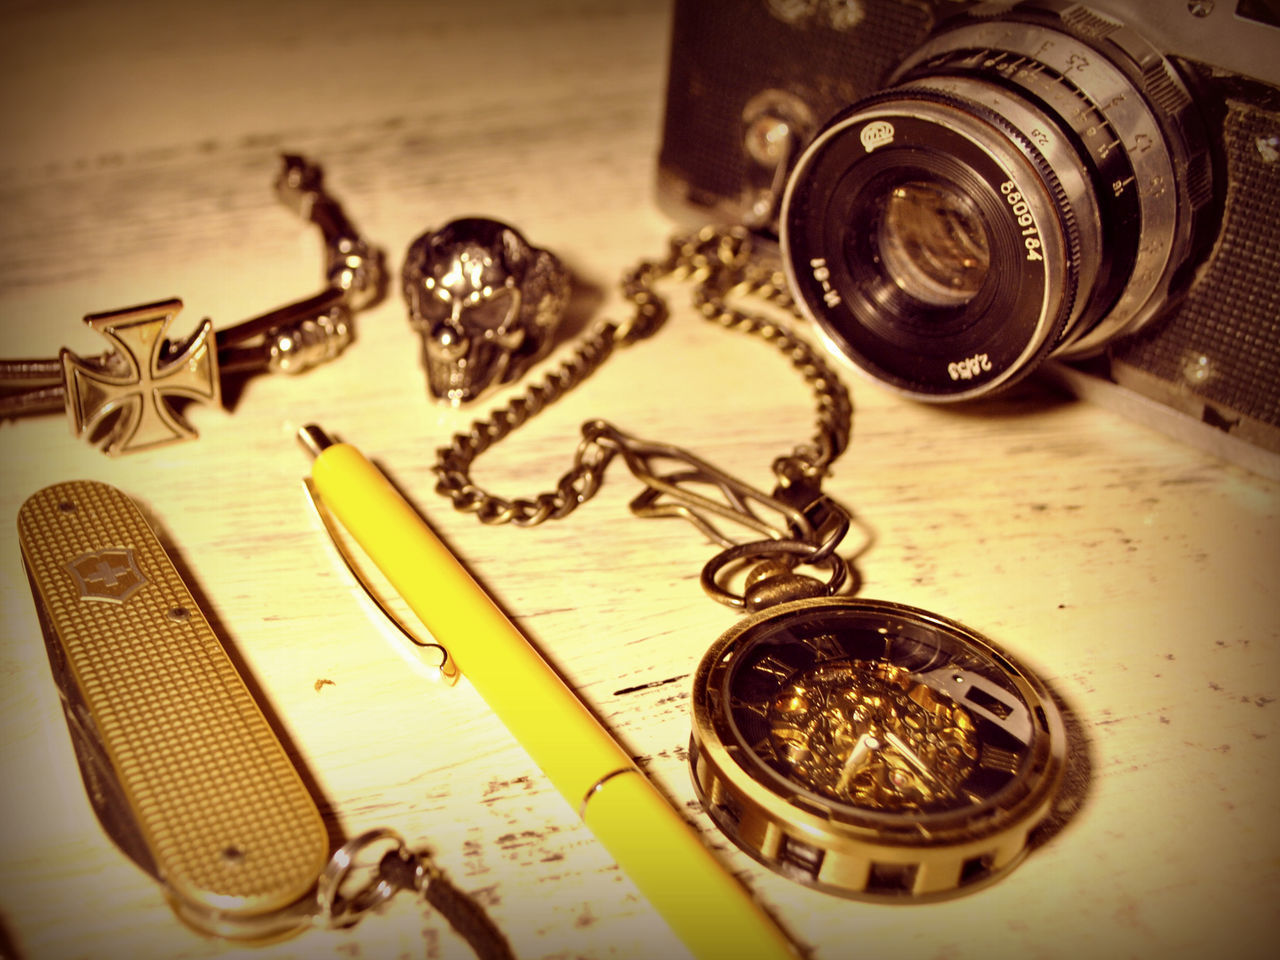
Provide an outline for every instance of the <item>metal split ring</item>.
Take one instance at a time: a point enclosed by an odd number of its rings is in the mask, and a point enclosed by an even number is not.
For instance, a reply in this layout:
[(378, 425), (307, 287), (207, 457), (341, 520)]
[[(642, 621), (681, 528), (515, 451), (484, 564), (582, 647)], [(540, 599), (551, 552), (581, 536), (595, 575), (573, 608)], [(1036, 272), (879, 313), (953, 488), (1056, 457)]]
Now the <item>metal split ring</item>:
[[(400, 835), (391, 829), (379, 828), (367, 832), (349, 841), (334, 853), (320, 877), (316, 893), (319, 913), (332, 927), (350, 926), (367, 912), (378, 909), (402, 889), (423, 890), (431, 876), (422, 860), (409, 849)], [(345, 897), (341, 891), (353, 871), (358, 869), (374, 871), (368, 882), (353, 895)], [(357, 857), (367, 849), (383, 843), (391, 845), (379, 857), (377, 864), (356, 864)]]

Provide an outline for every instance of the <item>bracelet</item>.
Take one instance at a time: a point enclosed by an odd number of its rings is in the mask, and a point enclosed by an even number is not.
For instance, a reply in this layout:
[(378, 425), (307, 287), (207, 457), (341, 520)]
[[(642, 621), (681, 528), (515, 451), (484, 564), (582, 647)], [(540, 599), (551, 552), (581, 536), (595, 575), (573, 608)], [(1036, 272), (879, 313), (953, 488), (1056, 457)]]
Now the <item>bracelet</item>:
[(224, 375), (249, 376), (264, 372), (297, 374), (337, 357), (353, 338), (352, 314), (381, 298), (385, 286), (383, 254), (360, 237), (337, 201), (324, 190), (322, 170), (304, 157), (286, 154), (274, 187), (280, 201), (320, 229), (325, 245), (325, 288), (318, 293), (214, 333), (212, 322), (206, 318), (186, 341), (170, 342), (164, 335), (183, 303), (177, 298), (86, 316), (84, 322), (111, 342), (111, 349), (93, 357), (80, 357), (64, 348), (56, 359), (0, 360), (0, 417), (6, 418), (66, 411), (74, 435), (100, 445), (106, 454), (114, 456), (197, 438), (198, 434), (174, 406), (174, 400), (220, 405)]

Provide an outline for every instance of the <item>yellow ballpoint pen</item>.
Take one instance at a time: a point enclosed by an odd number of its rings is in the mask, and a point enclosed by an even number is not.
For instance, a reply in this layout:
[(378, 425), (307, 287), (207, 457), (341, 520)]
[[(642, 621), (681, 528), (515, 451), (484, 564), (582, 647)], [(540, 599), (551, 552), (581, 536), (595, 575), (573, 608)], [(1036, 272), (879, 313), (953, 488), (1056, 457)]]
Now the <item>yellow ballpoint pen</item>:
[(313, 456), (312, 481), (315, 493), (413, 610), (481, 696), (696, 958), (700, 960), (795, 960), (799, 951), (745, 889), (712, 854), (693, 829), (642, 773), (629, 756), (378, 469), (353, 446), (335, 442), (315, 425), (301, 428), (298, 439)]

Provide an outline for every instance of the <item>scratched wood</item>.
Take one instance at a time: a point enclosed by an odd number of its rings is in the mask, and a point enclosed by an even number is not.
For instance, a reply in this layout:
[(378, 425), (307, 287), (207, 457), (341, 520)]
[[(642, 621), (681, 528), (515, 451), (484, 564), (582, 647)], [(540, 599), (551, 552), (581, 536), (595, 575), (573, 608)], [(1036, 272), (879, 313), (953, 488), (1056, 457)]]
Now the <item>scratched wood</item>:
[[(395, 283), (386, 300), (358, 318), (358, 340), (339, 361), (302, 377), (253, 380), (229, 411), (193, 410), (199, 442), (113, 461), (75, 442), (58, 416), (0, 425), (0, 685), (0, 955), (35, 958), (465, 957), (469, 950), (436, 914), (405, 898), (350, 931), (318, 931), (250, 950), (203, 938), (180, 925), (151, 881), (111, 846), (85, 800), (23, 575), (12, 520), (24, 498), (48, 483), (82, 476), (114, 484), (138, 500), (186, 571), (317, 794), (335, 835), (393, 826), (487, 909), (521, 958), (686, 956), (681, 946), (466, 684), (450, 689), (424, 679), (373, 616), (324, 540), (299, 484), (307, 466), (291, 435), (314, 419), (380, 461), (671, 798), (813, 957), (1265, 956), (1276, 937), (1280, 617), (1276, 602), (1280, 488), (1258, 477), (1042, 386), (962, 411), (922, 408), (852, 379), (855, 436), (827, 488), (856, 511), (871, 539), (858, 562), (863, 595), (920, 605), (972, 624), (1038, 670), (1063, 702), (1073, 737), (1069, 789), (1034, 852), (1006, 881), (954, 902), (904, 909), (861, 904), (810, 891), (772, 874), (725, 842), (698, 807), (687, 775), (688, 685), (701, 653), (735, 617), (701, 595), (696, 577), (713, 550), (685, 523), (634, 519), (626, 509), (638, 486), (616, 466), (598, 497), (567, 519), (532, 530), (482, 526), (432, 494), (433, 450), (481, 410), (448, 411), (430, 403)], [(615, 277), (639, 257), (660, 254), (672, 226), (653, 202), (669, 11), (646, 0), (445, 5), (304, 3), (185, 5), (133, 2), (29, 5), (8, 11), (0, 51), (6, 135), (0, 154), (0, 357), (98, 352), (102, 343), (78, 321), (84, 314), (181, 295), (180, 331), (206, 316), (226, 325), (319, 288), (318, 238), (273, 201), (270, 185), (281, 149), (315, 156), (353, 219), (398, 268), (403, 248), (422, 229), (468, 213), (506, 218), (571, 264), (580, 278), (578, 329), (596, 312), (620, 309)], [(601, 416), (640, 436), (681, 444), (757, 486), (770, 486), (769, 462), (811, 434), (811, 399), (771, 348), (707, 327), (680, 308), (657, 338), (620, 353), (593, 379), (477, 462), (476, 478), (505, 494), (547, 490), (568, 464), (582, 420)]]

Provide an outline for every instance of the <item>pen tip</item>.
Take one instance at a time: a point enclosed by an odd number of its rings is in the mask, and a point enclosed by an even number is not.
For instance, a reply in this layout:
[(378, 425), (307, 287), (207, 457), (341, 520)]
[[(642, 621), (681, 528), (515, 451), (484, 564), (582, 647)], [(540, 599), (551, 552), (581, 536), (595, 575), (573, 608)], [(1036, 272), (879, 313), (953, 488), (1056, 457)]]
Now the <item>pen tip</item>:
[(303, 448), (314, 458), (336, 442), (317, 424), (308, 424), (299, 429), (297, 435), (299, 441)]

